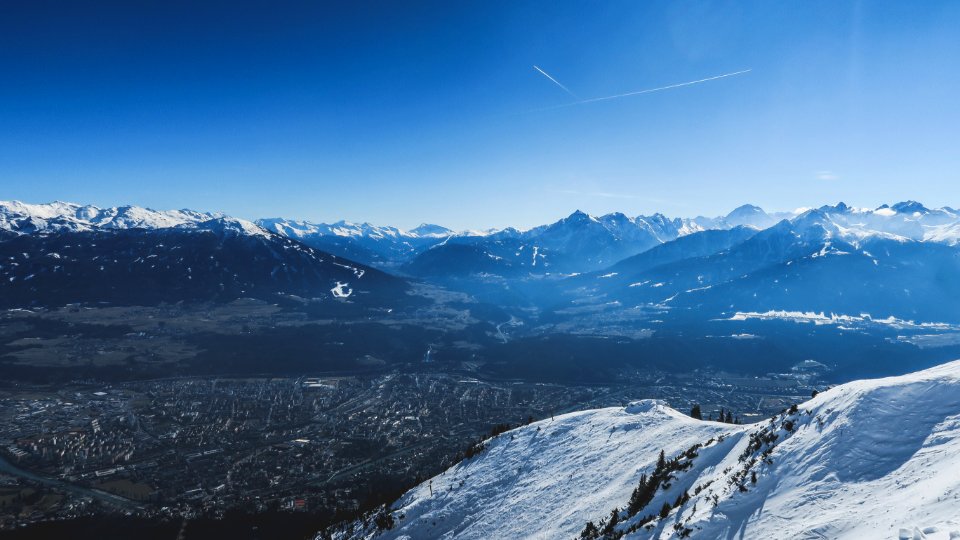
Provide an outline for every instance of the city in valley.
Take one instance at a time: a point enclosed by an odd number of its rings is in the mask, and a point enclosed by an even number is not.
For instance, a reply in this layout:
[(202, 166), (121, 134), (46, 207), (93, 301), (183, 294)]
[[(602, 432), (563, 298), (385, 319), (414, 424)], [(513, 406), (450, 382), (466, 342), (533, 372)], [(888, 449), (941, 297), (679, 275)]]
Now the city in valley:
[(0, 540), (730, 540), (960, 540), (960, 2), (765, 1), (605, 2), (67, 1), (0, 2), (0, 381)]
[(814, 383), (808, 374), (794, 372), (780, 376), (742, 378), (720, 373), (685, 376), (658, 374), (630, 377), (625, 384), (584, 386), (484, 380), (442, 373), (398, 374), (304, 378), (175, 378), (112, 384), (72, 382), (57, 386), (7, 385), (0, 389), (0, 524), (5, 530), (52, 520), (109, 514), (134, 517), (168, 526), (241, 512), (255, 523), (258, 515), (289, 512), (313, 530), (383, 502), (461, 459), (466, 448), (499, 424), (519, 425), (584, 408), (621, 405), (638, 397), (660, 398), (683, 410), (700, 403), (704, 416), (719, 417), (722, 409), (740, 421), (757, 420), (810, 395)]

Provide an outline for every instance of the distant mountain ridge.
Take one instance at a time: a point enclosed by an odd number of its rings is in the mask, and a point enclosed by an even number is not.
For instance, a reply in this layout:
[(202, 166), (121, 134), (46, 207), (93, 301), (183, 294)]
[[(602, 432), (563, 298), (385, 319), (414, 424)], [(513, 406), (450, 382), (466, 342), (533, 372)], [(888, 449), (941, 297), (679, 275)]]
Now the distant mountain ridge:
[[(850, 240), (881, 237), (956, 245), (960, 242), (960, 213), (950, 208), (930, 210), (911, 200), (891, 207), (884, 205), (876, 210), (856, 209), (841, 203), (795, 213), (767, 213), (757, 206), (745, 205), (720, 218), (668, 218), (660, 214), (630, 218), (619, 212), (597, 217), (578, 211), (557, 222), (524, 231), (508, 229), (481, 237), (457, 236), (430, 248), (405, 266), (405, 270), (416, 276), (441, 276), (463, 278), (476, 274), (516, 277), (524, 275), (575, 274), (611, 268), (622, 261), (683, 237), (711, 230), (749, 229), (761, 231), (786, 223), (815, 219), (821, 219), (833, 237)], [(473, 245), (470, 256), (483, 263), (473, 270), (459, 259), (467, 251), (453, 247), (457, 244)]]
[(454, 235), (454, 231), (437, 225), (423, 224), (408, 231), (390, 226), (378, 226), (367, 223), (353, 223), (342, 220), (334, 223), (317, 223), (300, 220), (289, 220), (282, 218), (257, 219), (256, 224), (269, 231), (295, 239), (313, 247), (320, 249), (364, 263), (388, 267), (408, 260), (428, 248)]
[(779, 310), (896, 317), (909, 320), (960, 322), (960, 252), (949, 220), (954, 219), (950, 210), (921, 211), (914, 208), (906, 219), (896, 219), (904, 214), (891, 209), (888, 216), (838, 205), (813, 209), (762, 230), (744, 227), (691, 234), (623, 260), (609, 268), (560, 282), (563, 293), (556, 295), (576, 304), (589, 301), (624, 309), (643, 305), (722, 318), (735, 316), (739, 312), (763, 312)]
[(134, 206), (125, 206), (106, 208), (58, 201), (44, 204), (29, 204), (16, 201), (0, 201), (0, 229), (22, 233), (28, 233), (58, 230), (79, 231), (98, 229), (124, 229), (137, 228), (154, 229), (198, 224), (210, 220), (225, 218), (224, 214), (192, 211), (188, 209), (160, 211)]
[(109, 229), (198, 229), (216, 225), (218, 219), (247, 234), (277, 234), (346, 259), (425, 278), (461, 279), (477, 276), (521, 277), (531, 275), (563, 276), (601, 270), (680, 238), (705, 231), (743, 228), (761, 231), (785, 222), (819, 221), (833, 239), (854, 242), (871, 238), (938, 243), (951, 246), (960, 245), (960, 212), (949, 207), (930, 209), (915, 201), (906, 201), (873, 209), (854, 208), (842, 203), (792, 213), (768, 213), (755, 205), (742, 205), (723, 217), (670, 218), (660, 214), (630, 217), (618, 212), (596, 217), (578, 210), (556, 222), (525, 230), (511, 229), (457, 232), (439, 225), (423, 224), (411, 230), (343, 221), (327, 223), (271, 218), (252, 222), (215, 213), (184, 210), (159, 211), (133, 206), (106, 208), (71, 203), (27, 204), (15, 201), (0, 201), (0, 229), (20, 234), (44, 233), (51, 231), (87, 231)]

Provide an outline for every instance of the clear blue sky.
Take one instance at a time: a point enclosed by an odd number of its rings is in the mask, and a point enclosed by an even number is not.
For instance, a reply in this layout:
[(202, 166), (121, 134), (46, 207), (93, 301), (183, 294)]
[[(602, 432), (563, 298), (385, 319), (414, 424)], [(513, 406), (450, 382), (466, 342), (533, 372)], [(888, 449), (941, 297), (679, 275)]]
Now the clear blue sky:
[[(554, 220), (573, 211), (717, 215), (747, 201), (777, 210), (840, 201), (864, 207), (911, 198), (933, 206), (960, 204), (960, 2), (519, 2), (145, 2), (28, 1), (0, 3), (0, 198), (42, 202), (58, 199), (97, 204), (216, 210), (247, 218), (278, 216), (330, 221), (342, 218), (409, 227), (424, 221), (455, 227), (529, 226)], [(550, 110), (573, 99), (531, 67), (536, 63), (583, 99), (640, 90), (751, 68), (747, 74), (661, 92)]]

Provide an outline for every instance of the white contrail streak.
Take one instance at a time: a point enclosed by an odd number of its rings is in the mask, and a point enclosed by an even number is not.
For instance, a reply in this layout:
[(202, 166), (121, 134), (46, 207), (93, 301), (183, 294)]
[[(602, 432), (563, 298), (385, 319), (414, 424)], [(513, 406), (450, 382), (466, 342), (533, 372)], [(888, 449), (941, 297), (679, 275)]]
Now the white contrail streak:
[(539, 72), (562, 89), (568, 94), (575, 99), (579, 100), (580, 98), (566, 87), (555, 79), (550, 75), (540, 68), (534, 64), (533, 68)]
[(625, 97), (656, 92), (687, 86), (698, 84), (711, 81), (743, 74), (752, 71), (751, 69), (742, 70), (697, 80), (674, 84), (666, 86), (603, 97), (593, 98), (582, 100), (572, 103), (539, 109), (538, 111), (548, 110), (573, 106), (616, 99)]

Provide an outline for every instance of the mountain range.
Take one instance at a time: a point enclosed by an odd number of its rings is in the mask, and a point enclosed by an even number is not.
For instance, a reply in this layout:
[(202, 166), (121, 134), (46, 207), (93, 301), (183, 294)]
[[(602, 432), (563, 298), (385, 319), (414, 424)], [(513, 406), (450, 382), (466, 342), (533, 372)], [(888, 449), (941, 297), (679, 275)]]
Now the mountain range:
[[(912, 200), (868, 210), (840, 204), (773, 215), (747, 204), (720, 218), (671, 218), (661, 215), (631, 217), (617, 213), (597, 217), (578, 211), (556, 222), (527, 230), (509, 229), (460, 233), (435, 225), (422, 225), (412, 230), (342, 222), (322, 224), (273, 218), (253, 222), (213, 213), (186, 210), (158, 211), (132, 206), (105, 209), (68, 203), (32, 204), (0, 202), (0, 285), (6, 307), (73, 302), (145, 302), (226, 299), (249, 295), (271, 299), (278, 295), (358, 301), (378, 296), (364, 286), (376, 288), (384, 298), (401, 299), (412, 281), (425, 281), (471, 295), (481, 302), (534, 309), (563, 321), (571, 307), (596, 306), (605, 311), (631, 310), (640, 306), (710, 318), (776, 310), (870, 315), (922, 321), (960, 322), (960, 212), (949, 207), (930, 209)], [(146, 291), (135, 286), (144, 282), (159, 285)]]
[(867, 313), (930, 321), (960, 321), (960, 309), (943, 299), (960, 299), (960, 252), (956, 248), (956, 239), (940, 234), (949, 227), (955, 214), (940, 211), (902, 220), (891, 219), (896, 215), (877, 218), (874, 213), (856, 213), (840, 206), (809, 210), (789, 221), (785, 220), (761, 231), (743, 226), (688, 235), (617, 263), (608, 269), (578, 277), (565, 284), (567, 296), (579, 299), (585, 296), (626, 306), (645, 304), (700, 311), (718, 315), (774, 309), (858, 314)]
[(251, 222), (209, 213), (189, 211), (156, 211), (132, 206), (104, 209), (65, 203), (33, 205), (0, 202), (0, 297), (0, 307), (56, 306), (74, 303), (144, 305), (190, 301), (228, 301), (243, 297), (277, 300), (283, 298), (311, 301), (327, 300), (354, 303), (385, 303), (408, 290), (404, 281), (372, 268), (315, 249), (287, 237), (269, 232)]
[(882, 538), (945, 540), (960, 537), (960, 477), (953, 473), (960, 467), (960, 360), (901, 377), (856, 381), (831, 388), (770, 418), (750, 425), (734, 425), (691, 418), (660, 401), (644, 400), (621, 407), (573, 412), (510, 430), (475, 445), (470, 457), (406, 493), (397, 502), (364, 519), (323, 533), (316, 538), (358, 539), (443, 538), (581, 538), (590, 539), (757, 538), (774, 539), (819, 538), (845, 539)]

